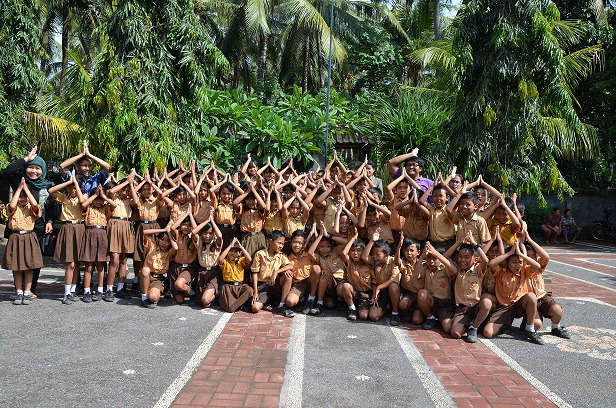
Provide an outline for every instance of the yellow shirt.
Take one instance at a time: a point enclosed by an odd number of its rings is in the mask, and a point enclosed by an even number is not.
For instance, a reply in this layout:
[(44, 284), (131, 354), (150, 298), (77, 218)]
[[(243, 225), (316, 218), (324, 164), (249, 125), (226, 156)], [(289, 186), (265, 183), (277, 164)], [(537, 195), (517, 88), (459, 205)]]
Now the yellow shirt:
[(65, 194), (60, 192), (56, 193), (55, 201), (61, 204), (61, 212), (60, 221), (65, 222), (84, 222), (84, 212), (78, 197), (77, 196), (72, 198)]
[(267, 282), (277, 270), (289, 264), (290, 262), (286, 255), (282, 253), (278, 253), (273, 256), (270, 256), (266, 248), (258, 251), (255, 255), (251, 268), (251, 271), (258, 274), (258, 282)]
[(482, 244), (490, 240), (491, 236), (486, 220), (474, 213), (471, 218), (468, 222), (463, 216), (459, 215), (459, 221), (457, 225), (457, 240), (461, 240), (470, 232), (474, 239), (477, 243)]
[(283, 231), (289, 239), (293, 233), (297, 230), (304, 230), (305, 224), (303, 221), (303, 216), (304, 215), (300, 214), (296, 217), (290, 217), (292, 216), (286, 217), (283, 221)]
[(511, 220), (509, 220), (504, 224), (499, 224), (493, 217), (487, 221), (488, 230), (493, 232), (494, 226), (498, 225), (498, 230), (505, 246), (512, 246), (515, 241), (516, 237), (516, 232), (518, 231), (512, 224)]
[(283, 230), (282, 210), (273, 210), (275, 211), (270, 211), (266, 214), (265, 221), (263, 225), (263, 229), (269, 234), (275, 230)]
[(440, 242), (447, 241), (455, 236), (455, 230), (453, 222), (449, 217), (445, 208), (441, 209), (437, 209), (433, 204), (428, 204), (431, 215), (429, 226), (430, 237), (433, 242)]
[(308, 278), (310, 275), (312, 267), (312, 261), (310, 257), (307, 252), (303, 252), (299, 258), (293, 253), (288, 256), (288, 259), (293, 266), (294, 274), (293, 278), (293, 282), (298, 282)]
[(223, 279), (226, 282), (243, 282), (244, 278), (244, 270), (246, 266), (246, 261), (245, 257), (239, 257), (237, 262), (233, 262), (227, 259), (224, 259), (221, 267)]
[(456, 277), (454, 289), (456, 302), (461, 305), (472, 306), (481, 300), (482, 288), (482, 280), (484, 272), (484, 268), (482, 268), (480, 263), (475, 263), (472, 267), (467, 270), (460, 269)]

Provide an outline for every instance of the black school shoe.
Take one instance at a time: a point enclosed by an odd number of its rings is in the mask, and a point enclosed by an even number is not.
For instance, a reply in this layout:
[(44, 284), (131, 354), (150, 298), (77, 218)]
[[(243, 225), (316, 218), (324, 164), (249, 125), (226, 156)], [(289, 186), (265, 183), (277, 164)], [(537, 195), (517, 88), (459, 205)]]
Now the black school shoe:
[(116, 292), (116, 297), (120, 299), (128, 300), (132, 299), (132, 296), (123, 288)]
[(524, 330), (524, 334), (528, 340), (529, 339), (532, 342), (539, 345), (544, 345), (545, 343), (541, 337), (536, 331), (532, 332), (529, 330)]
[(73, 303), (70, 297), (71, 296), (70, 292), (68, 295), (63, 296), (62, 304), (71, 304)]
[(91, 292), (89, 293), (84, 293), (83, 298), (82, 296), (82, 301), (86, 303), (91, 303), (93, 300)]
[(109, 302), (113, 302), (115, 299), (115, 297), (113, 293), (113, 290), (109, 289), (105, 292), (104, 299), (104, 301)]
[(321, 304), (317, 303), (316, 306), (310, 309), (309, 314), (313, 315), (317, 315), (321, 314), (324, 310), (324, 304)]
[(103, 293), (98, 291), (92, 296), (92, 300), (95, 301), (101, 301), (103, 298)]
[(348, 309), (347, 320), (352, 321), (358, 320), (357, 319), (357, 310), (355, 309)]
[(302, 313), (305, 314), (309, 314), (312, 308), (314, 308), (315, 300), (316, 299), (312, 299), (310, 300), (306, 300), (306, 302), (302, 310)]
[(32, 298), (30, 294), (24, 294), (23, 297), (22, 301), (22, 305), (27, 305), (31, 304)]
[(393, 326), (399, 326), (400, 324), (400, 318), (399, 314), (393, 315), (395, 314), (392, 314), (390, 320), (390, 325)]
[(282, 306), (284, 307), (279, 308), (280, 314), (284, 315), (283, 316), (291, 318), (295, 316), (295, 312), (289, 308), (285, 305)]
[(422, 324), (422, 328), (426, 330), (430, 330), (435, 328), (437, 324), (437, 319), (426, 319), (426, 321)]
[(144, 299), (146, 300), (142, 300), (141, 305), (145, 308), (153, 309), (157, 306), (157, 302), (153, 302), (148, 299)]
[(467, 331), (467, 334), (466, 341), (470, 343), (477, 343), (478, 339), (477, 332), (477, 328), (473, 328), (475, 327), (471, 328), (470, 327)]
[(561, 326), (560, 328), (554, 328), (551, 330), (551, 334), (555, 336), (560, 337), (566, 339), (570, 339), (571, 337), (570, 333), (569, 333), (565, 327)]

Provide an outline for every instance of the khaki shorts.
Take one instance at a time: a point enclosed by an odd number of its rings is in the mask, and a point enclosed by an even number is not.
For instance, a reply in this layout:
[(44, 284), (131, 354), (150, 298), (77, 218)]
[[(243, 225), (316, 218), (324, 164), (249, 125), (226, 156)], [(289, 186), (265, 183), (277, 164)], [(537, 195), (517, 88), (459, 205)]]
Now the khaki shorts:
[(166, 292), (165, 291), (165, 287), (167, 280), (166, 276), (164, 275), (151, 274), (150, 276), (150, 280), (148, 288), (148, 292), (151, 289), (157, 289), (162, 293)]
[(475, 318), (477, 314), (480, 302), (477, 302), (474, 306), (457, 305), (453, 320), (453, 325), (458, 324), (462, 324), (467, 327), (468, 327)]
[(513, 304), (506, 306), (501, 306), (496, 309), (488, 319), (488, 323), (498, 324), (503, 325), (511, 325), (511, 324), (515, 318), (522, 317), (524, 316), (524, 309), (522, 303), (524, 296)]
[(541, 319), (545, 318), (549, 318), (549, 311), (551, 307), (558, 304), (549, 291), (541, 298), (537, 299), (537, 309), (539, 313)]
[(257, 286), (258, 297), (257, 302), (265, 304), (272, 298), (281, 297), (281, 290), (280, 279), (278, 278), (273, 286), (270, 286), (268, 282), (259, 282)]
[(292, 283), (292, 286), (290, 290), (290, 293), (295, 295), (299, 298), (301, 299), (310, 288), (310, 282), (307, 278), (300, 281)]
[(453, 318), (456, 308), (454, 299), (441, 299), (433, 296), (433, 304), (431, 310), (432, 314), (437, 317), (441, 321)]

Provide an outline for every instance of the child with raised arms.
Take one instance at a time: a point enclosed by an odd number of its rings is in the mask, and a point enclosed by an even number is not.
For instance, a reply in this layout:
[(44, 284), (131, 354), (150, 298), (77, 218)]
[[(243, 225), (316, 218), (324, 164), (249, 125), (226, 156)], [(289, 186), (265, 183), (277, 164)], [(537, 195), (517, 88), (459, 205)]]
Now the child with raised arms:
[(218, 260), (222, 273), (222, 283), (220, 291), (219, 303), (224, 310), (231, 313), (236, 311), (250, 300), (253, 294), (253, 288), (244, 283), (244, 269), (251, 265), (252, 257), (236, 237), (230, 244), (220, 255)]
[(171, 261), (177, 250), (178, 246), (171, 232), (171, 226), (169, 223), (165, 229), (149, 229), (144, 231), (145, 235), (155, 235), (155, 245), (149, 249), (140, 272), (141, 275), (139, 281), (141, 288), (141, 303), (143, 307), (152, 308), (156, 307), (161, 296), (165, 291), (165, 287), (167, 280), (166, 276), (169, 270)]
[(367, 244), (356, 235), (349, 239), (342, 252), (342, 258), (346, 265), (343, 282), (336, 287), (336, 291), (339, 297), (344, 300), (348, 307), (347, 319), (353, 321), (358, 318), (362, 320), (368, 320), (371, 306), (373, 280), (372, 277), (373, 268), (371, 264), (364, 262), (362, 256)]
[(201, 303), (205, 308), (209, 307), (218, 295), (222, 279), (221, 270), (219, 267), (219, 258), (223, 243), (222, 233), (213, 221), (213, 213), (210, 213), (208, 218), (200, 224), (193, 230), (191, 235), (197, 249), (197, 256), (200, 266), (197, 277), (197, 293)]
[[(400, 274), (400, 298), (398, 304), (398, 309), (402, 311), (412, 311), (411, 320), (414, 324), (418, 325), (422, 323), (425, 317), (422, 312), (418, 307), (418, 294), (425, 286), (425, 274), (422, 273), (422, 265), (425, 258), (425, 251), (420, 258), (421, 247), (418, 241), (411, 238), (407, 238), (402, 234), (396, 251), (395, 260), (399, 266)], [(392, 306), (396, 299), (392, 298)]]
[[(259, 250), (255, 254), (251, 268), (252, 274), (253, 294), (252, 311), (257, 314), (269, 300), (274, 297), (278, 297), (281, 293), (280, 279), (278, 279), (279, 274), (292, 270), (293, 266), (290, 262), (285, 254), (281, 252), (285, 243), (285, 237), (283, 232), (276, 230), (269, 234), (266, 249)], [(284, 304), (279, 304), (279, 308), (283, 308)]]

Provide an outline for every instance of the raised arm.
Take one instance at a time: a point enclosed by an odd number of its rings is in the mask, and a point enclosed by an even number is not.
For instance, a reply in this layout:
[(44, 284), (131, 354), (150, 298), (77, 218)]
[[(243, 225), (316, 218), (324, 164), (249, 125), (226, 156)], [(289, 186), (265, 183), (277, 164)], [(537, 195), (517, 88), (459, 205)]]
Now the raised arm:
[(456, 264), (451, 262), (450, 260), (438, 252), (432, 245), (429, 241), (426, 244), (427, 250), (429, 254), (435, 257), (440, 260), (443, 265), (452, 273), (450, 274), (455, 274), (458, 272), (458, 268)]
[(509, 251), (496, 257), (490, 261), (488, 265), (493, 272), (497, 270), (500, 264), (507, 259), (507, 258), (515, 253), (517, 248), (517, 242), (513, 245), (512, 245)]
[(97, 157), (90, 152), (87, 146), (87, 143), (84, 139), (83, 145), (84, 143), (84, 154), (97, 163), (101, 166), (101, 168), (105, 174), (109, 174), (110, 165), (105, 161)]
[(539, 257), (539, 264), (541, 269), (545, 268), (548, 265), (550, 258), (549, 254), (538, 244), (532, 239), (530, 235), (526, 232), (525, 234), (526, 238), (526, 242), (527, 242), (532, 246), (536, 253)]
[(54, 186), (49, 189), (48, 192), (53, 198), (56, 198), (58, 193), (61, 189), (73, 184), (72, 176), (69, 180), (63, 183)]
[(380, 239), (380, 228), (377, 228), (370, 238), (370, 240), (362, 252), (361, 259), (362, 257), (363, 262), (367, 264), (371, 264), (372, 263), (370, 259), (370, 253), (375, 242), (376, 241)]
[(388, 168), (391, 175), (395, 175), (399, 169), (400, 164), (413, 157), (417, 157), (419, 150), (416, 148), (409, 153), (397, 156), (389, 160), (387, 163)]

